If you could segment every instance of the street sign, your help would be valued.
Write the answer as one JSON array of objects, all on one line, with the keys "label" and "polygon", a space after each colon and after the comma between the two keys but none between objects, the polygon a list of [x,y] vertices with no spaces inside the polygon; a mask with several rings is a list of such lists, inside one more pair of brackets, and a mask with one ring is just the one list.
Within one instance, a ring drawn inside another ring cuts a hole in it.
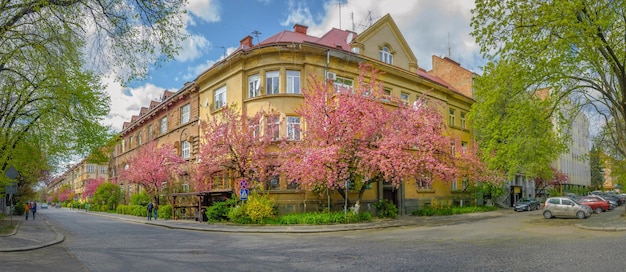
[{"label": "street sign", "polygon": [[248,189],[240,189],[240,200],[247,200],[248,198],[248,193],[249,193]]},{"label": "street sign", "polygon": [[17,194],[17,182],[13,182],[5,186],[5,193],[9,195]]},{"label": "street sign", "polygon": [[17,170],[12,166],[10,166],[5,172],[5,176],[6,176],[11,179],[15,179],[19,174]]},{"label": "street sign", "polygon": [[239,184],[241,189],[247,189],[248,184],[247,180],[243,179],[242,179]]}]

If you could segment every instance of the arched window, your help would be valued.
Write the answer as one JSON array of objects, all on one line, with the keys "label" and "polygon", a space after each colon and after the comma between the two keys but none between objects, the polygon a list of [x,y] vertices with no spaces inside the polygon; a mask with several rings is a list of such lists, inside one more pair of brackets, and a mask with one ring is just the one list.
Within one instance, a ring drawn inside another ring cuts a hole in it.
[{"label": "arched window", "polygon": [[380,61],[390,64],[393,64],[393,56],[390,49],[386,46],[383,46],[380,51]]}]

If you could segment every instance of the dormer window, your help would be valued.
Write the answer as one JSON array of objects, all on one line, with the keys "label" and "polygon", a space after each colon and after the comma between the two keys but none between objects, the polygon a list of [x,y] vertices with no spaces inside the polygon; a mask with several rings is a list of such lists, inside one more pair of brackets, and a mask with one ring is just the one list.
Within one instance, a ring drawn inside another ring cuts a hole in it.
[{"label": "dormer window", "polygon": [[380,61],[384,62],[388,64],[393,64],[393,56],[391,51],[387,46],[383,46],[380,51]]}]

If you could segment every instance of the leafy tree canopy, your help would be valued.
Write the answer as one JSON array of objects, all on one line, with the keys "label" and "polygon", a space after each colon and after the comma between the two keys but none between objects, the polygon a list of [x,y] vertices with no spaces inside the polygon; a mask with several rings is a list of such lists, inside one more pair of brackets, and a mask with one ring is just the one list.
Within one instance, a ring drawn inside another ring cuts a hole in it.
[{"label": "leafy tree canopy", "polygon": [[110,137],[108,129],[99,123],[109,110],[109,100],[99,80],[103,74],[113,74],[122,82],[145,75],[149,64],[173,57],[184,34],[179,31],[181,27],[184,1],[76,0],[58,1],[36,0],[0,1],[0,171],[24,163],[16,154],[22,141],[40,149],[49,165],[55,165],[62,159],[72,155],[86,155],[100,147]]},{"label": "leafy tree canopy", "polygon": [[[555,103],[570,100],[579,106],[590,106],[605,118],[605,123],[613,125],[608,139],[613,149],[624,157],[626,150],[626,22],[626,2],[605,0],[542,1],[522,0],[477,0],[471,23],[473,34],[484,56],[491,62],[505,62],[510,65],[491,65],[485,73],[485,78],[493,73],[502,71],[496,86],[506,86],[512,83],[521,86],[543,86],[552,88]],[[511,68],[513,64],[522,69],[521,73],[504,73]],[[511,91],[506,88],[499,92]],[[504,99],[506,94],[498,94]],[[538,147],[534,149],[542,153]]]}]

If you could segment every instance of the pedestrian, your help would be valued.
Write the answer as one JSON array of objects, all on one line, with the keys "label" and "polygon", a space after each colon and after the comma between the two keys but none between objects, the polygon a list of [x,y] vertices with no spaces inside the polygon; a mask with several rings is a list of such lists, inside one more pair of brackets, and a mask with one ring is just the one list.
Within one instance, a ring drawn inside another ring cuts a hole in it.
[{"label": "pedestrian", "polygon": [[147,212],[148,220],[151,220],[153,211],[153,208],[154,206],[152,202],[150,202],[147,207]]},{"label": "pedestrian", "polygon": [[156,204],[155,203],[153,208],[154,216],[154,220],[156,221],[158,217],[158,205]]},{"label": "pedestrian", "polygon": [[28,220],[28,218],[30,211],[30,204],[28,203],[26,203],[22,206],[24,206],[25,219]]},{"label": "pedestrian", "polygon": [[33,220],[37,219],[36,218],[37,205],[36,202],[32,202],[32,204],[30,208],[30,209],[32,213]]}]

